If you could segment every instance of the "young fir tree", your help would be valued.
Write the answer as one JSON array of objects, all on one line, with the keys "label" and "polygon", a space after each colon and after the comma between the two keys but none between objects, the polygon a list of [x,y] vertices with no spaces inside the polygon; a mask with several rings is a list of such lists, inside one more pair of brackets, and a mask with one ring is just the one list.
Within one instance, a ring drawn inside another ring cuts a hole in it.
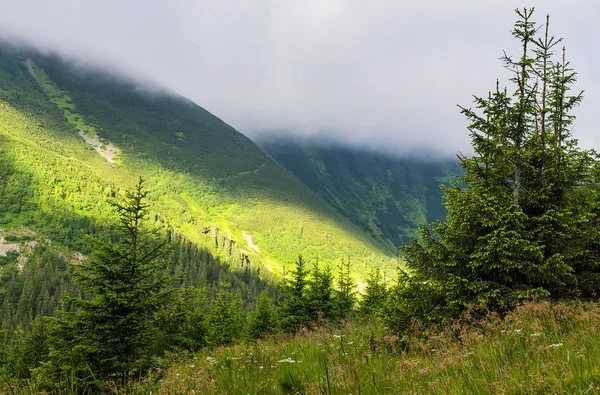
[{"label": "young fir tree", "polygon": [[231,283],[222,282],[215,298],[211,303],[206,323],[207,333],[207,337],[209,344],[214,345],[230,344],[241,337],[243,329],[242,297],[239,291],[232,292]]},{"label": "young fir tree", "polygon": [[174,303],[159,311],[158,316],[158,323],[161,337],[156,339],[159,344],[159,349],[184,350],[197,350],[205,346],[207,342],[206,313],[207,309],[206,290],[202,288],[189,287],[181,290]]},{"label": "young fir tree", "polygon": [[93,254],[89,259],[73,266],[73,277],[92,298],[72,299],[77,312],[67,314],[63,323],[63,333],[72,347],[73,361],[79,360],[82,364],[91,368],[96,377],[105,378],[118,374],[123,381],[127,380],[129,374],[135,369],[143,369],[145,360],[155,352],[153,347],[157,328],[157,312],[172,302],[175,289],[169,286],[174,280],[163,274],[168,263],[162,259],[167,252],[167,242],[161,239],[159,228],[148,229],[145,224],[148,214],[146,200],[147,193],[143,188],[143,180],[140,179],[134,191],[127,192],[123,203],[111,202],[118,215],[118,221],[115,227],[123,236],[116,241],[107,242],[92,240]]},{"label": "young fir tree", "polygon": [[335,314],[337,319],[342,319],[348,317],[353,310],[356,300],[355,284],[351,277],[351,263],[350,259],[345,260],[343,258],[338,268],[338,275],[337,288],[335,291],[335,297],[334,301],[335,305]]},{"label": "young fir tree", "polygon": [[248,337],[252,340],[257,339],[264,335],[272,333],[275,329],[275,319],[273,302],[266,290],[263,290],[260,296],[255,310],[248,315],[247,326],[247,331]]},{"label": "young fir tree", "polygon": [[309,311],[308,315],[312,321],[319,319],[329,320],[332,318],[334,310],[334,302],[332,297],[333,289],[333,275],[329,266],[322,268],[316,262],[311,273],[311,277],[306,295],[307,305]]},{"label": "young fir tree", "polygon": [[388,294],[387,286],[379,269],[375,269],[369,273],[364,294],[360,302],[359,309],[361,315],[366,316],[373,315],[383,307]]},{"label": "young fir tree", "polygon": [[599,285],[593,281],[599,273],[597,252],[598,240],[597,212],[598,190],[595,185],[598,162],[595,152],[580,149],[571,134],[574,118],[570,111],[581,102],[582,95],[569,93],[577,75],[565,60],[564,48],[557,54],[561,40],[550,36],[547,19],[544,29],[537,29],[532,19],[533,10],[516,10],[519,18],[511,34],[521,43],[522,51],[517,60],[504,55],[505,67],[512,71],[511,88],[500,88],[500,84],[485,97],[475,97],[476,110],[461,108],[470,122],[469,128],[474,156],[459,156],[465,174],[444,192],[448,213],[447,220],[422,227],[419,239],[404,247],[404,252],[410,277],[403,277],[393,293],[397,299],[393,304],[406,316],[430,321],[456,315],[466,308],[482,305],[497,310],[509,309],[524,299],[547,296],[557,298],[572,297],[596,292]]},{"label": "young fir tree", "polygon": [[285,281],[282,287],[282,292],[280,306],[278,310],[279,316],[279,324],[281,329],[285,332],[296,332],[302,325],[306,325],[310,320],[309,311],[307,304],[307,298],[306,294],[308,282],[308,272],[303,257],[299,256],[296,262],[296,268],[291,273],[291,277]]}]

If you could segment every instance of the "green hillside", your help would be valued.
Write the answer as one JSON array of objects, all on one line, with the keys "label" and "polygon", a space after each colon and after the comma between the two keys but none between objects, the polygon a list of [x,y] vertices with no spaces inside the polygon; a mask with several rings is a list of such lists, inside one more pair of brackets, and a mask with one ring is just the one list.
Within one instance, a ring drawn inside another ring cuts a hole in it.
[{"label": "green hillside", "polygon": [[407,157],[401,158],[350,147],[332,146],[309,141],[302,142],[292,138],[265,139],[259,144],[288,170],[338,211],[374,238],[392,250],[409,241],[416,235],[416,231],[421,223],[429,223],[446,217],[446,211],[442,201],[442,191],[439,185],[451,181],[454,173],[459,173],[460,169],[455,160],[446,160],[437,162],[425,161]]},{"label": "green hillside", "polygon": [[165,228],[168,235],[182,243],[174,258],[173,272],[186,272],[187,283],[194,285],[202,283],[217,287],[225,279],[241,290],[245,300],[254,301],[265,285],[260,281],[276,279],[300,255],[333,266],[349,256],[353,262],[353,276],[360,279],[369,268],[381,267],[391,273],[399,261],[395,255],[333,209],[250,140],[216,117],[184,98],[128,81],[101,71],[74,69],[59,59],[1,46],[0,51],[0,234],[0,310],[4,328],[14,328],[41,314],[52,314],[64,294],[78,292],[69,285],[68,264],[84,259],[90,251],[88,236],[113,238],[109,224],[114,217],[106,202],[131,189],[140,176],[146,180],[154,223]]},{"label": "green hillside", "polygon": [[[5,157],[37,178],[52,179],[52,194],[71,183],[89,183],[91,187],[63,193],[78,193],[82,196],[47,203],[68,205],[84,216],[95,216],[88,208],[72,201],[85,198],[98,204],[107,188],[118,191],[128,187],[140,174],[148,179],[157,213],[163,221],[181,230],[188,237],[202,243],[207,229],[224,233],[256,260],[268,264],[274,270],[300,253],[330,261],[339,256],[352,256],[373,266],[388,263],[389,255],[366,235],[328,207],[322,200],[279,166],[251,141],[217,118],[186,99],[167,93],[146,93],[137,85],[97,71],[75,71],[58,58],[31,55],[31,63],[37,82],[26,68],[27,56],[4,51],[1,56],[2,110],[2,147]],[[72,167],[73,173],[64,172]]]}]

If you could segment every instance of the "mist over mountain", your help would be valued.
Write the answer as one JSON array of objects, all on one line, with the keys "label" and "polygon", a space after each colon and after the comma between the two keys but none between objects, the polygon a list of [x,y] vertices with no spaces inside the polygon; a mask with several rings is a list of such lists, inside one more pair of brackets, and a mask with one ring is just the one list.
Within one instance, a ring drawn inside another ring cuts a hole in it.
[{"label": "mist over mountain", "polygon": [[[510,77],[509,71],[497,76],[503,49],[513,55],[518,45],[505,39],[510,31],[514,8],[524,6],[520,1],[486,1],[462,0],[453,4],[432,0],[412,4],[389,0],[361,1],[317,0],[294,2],[284,0],[240,1],[111,1],[78,3],[76,7],[69,0],[18,2],[5,1],[0,16],[0,36],[20,39],[84,63],[103,65],[135,78],[148,79],[182,94],[224,119],[239,131],[252,138],[264,130],[280,130],[303,136],[326,136],[378,150],[403,151],[428,149],[452,159],[458,151],[469,152],[467,124],[455,105],[470,106],[473,94],[486,96],[498,77],[503,81]],[[600,38],[593,24],[599,13],[597,2],[582,0],[571,2],[550,0],[544,2],[542,12],[551,14],[553,30],[557,36],[566,36],[569,59],[580,74],[578,87],[585,90],[584,108],[600,107],[600,59],[594,45]],[[593,111],[580,111],[576,126],[581,142],[588,147],[600,147]]]}]

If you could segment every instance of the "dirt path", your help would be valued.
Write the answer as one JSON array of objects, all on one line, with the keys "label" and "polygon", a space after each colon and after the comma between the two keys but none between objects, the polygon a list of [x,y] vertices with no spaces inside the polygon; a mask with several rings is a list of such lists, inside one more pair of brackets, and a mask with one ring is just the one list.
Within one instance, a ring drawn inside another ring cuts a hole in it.
[{"label": "dirt path", "polygon": [[253,173],[255,174],[262,170],[266,165],[266,161],[260,164],[256,169],[245,171],[230,175],[225,176],[218,178],[221,180],[231,179],[237,177],[250,174]]},{"label": "dirt path", "polygon": [[262,162],[259,166],[259,167],[253,170],[241,172],[238,173],[234,176],[239,176],[248,174],[253,173],[258,173],[261,169],[265,167],[266,163],[267,162]]},{"label": "dirt path", "polygon": [[114,163],[113,157],[118,153],[118,149],[112,144],[103,144],[99,139],[96,134],[92,139],[88,136],[80,129],[78,129],[80,136],[89,144],[102,156],[110,163]]},{"label": "dirt path", "polygon": [[252,235],[248,234],[244,231],[242,231],[242,235],[247,244],[249,248],[258,253],[259,253],[259,249],[257,245],[253,243]]}]

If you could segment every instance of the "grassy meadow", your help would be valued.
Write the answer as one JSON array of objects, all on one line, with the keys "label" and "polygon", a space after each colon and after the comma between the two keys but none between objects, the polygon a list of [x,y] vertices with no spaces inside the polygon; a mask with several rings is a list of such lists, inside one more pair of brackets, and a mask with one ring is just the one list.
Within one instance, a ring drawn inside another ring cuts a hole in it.
[{"label": "grassy meadow", "polygon": [[[244,343],[192,353],[171,354],[158,361],[157,366],[146,378],[124,389],[104,382],[104,393],[159,394],[479,394],[600,394],[600,330],[600,305],[594,302],[572,304],[545,302],[528,302],[503,318],[493,313],[479,319],[467,314],[462,319],[434,329],[426,333],[416,325],[411,336],[402,338],[389,334],[385,329],[368,322],[347,322],[339,326],[324,325],[312,330],[301,330],[297,335],[277,335],[251,343]],[[19,387],[5,385],[2,394],[28,394],[42,391],[34,377]],[[63,394],[86,393],[83,389],[69,388],[67,377]]]},{"label": "grassy meadow", "polygon": [[571,305],[562,303],[536,302],[526,304],[503,318],[493,314],[481,319],[469,317],[437,329],[426,335],[416,326],[413,337],[402,339],[367,324],[348,323],[340,328],[326,327],[292,336],[273,337],[254,344],[220,348],[195,355],[174,356],[172,365],[162,372],[158,384],[140,388],[140,393],[151,389],[162,394],[202,393],[207,394],[366,394],[501,394],[600,393],[600,331],[600,306],[594,302]]}]

